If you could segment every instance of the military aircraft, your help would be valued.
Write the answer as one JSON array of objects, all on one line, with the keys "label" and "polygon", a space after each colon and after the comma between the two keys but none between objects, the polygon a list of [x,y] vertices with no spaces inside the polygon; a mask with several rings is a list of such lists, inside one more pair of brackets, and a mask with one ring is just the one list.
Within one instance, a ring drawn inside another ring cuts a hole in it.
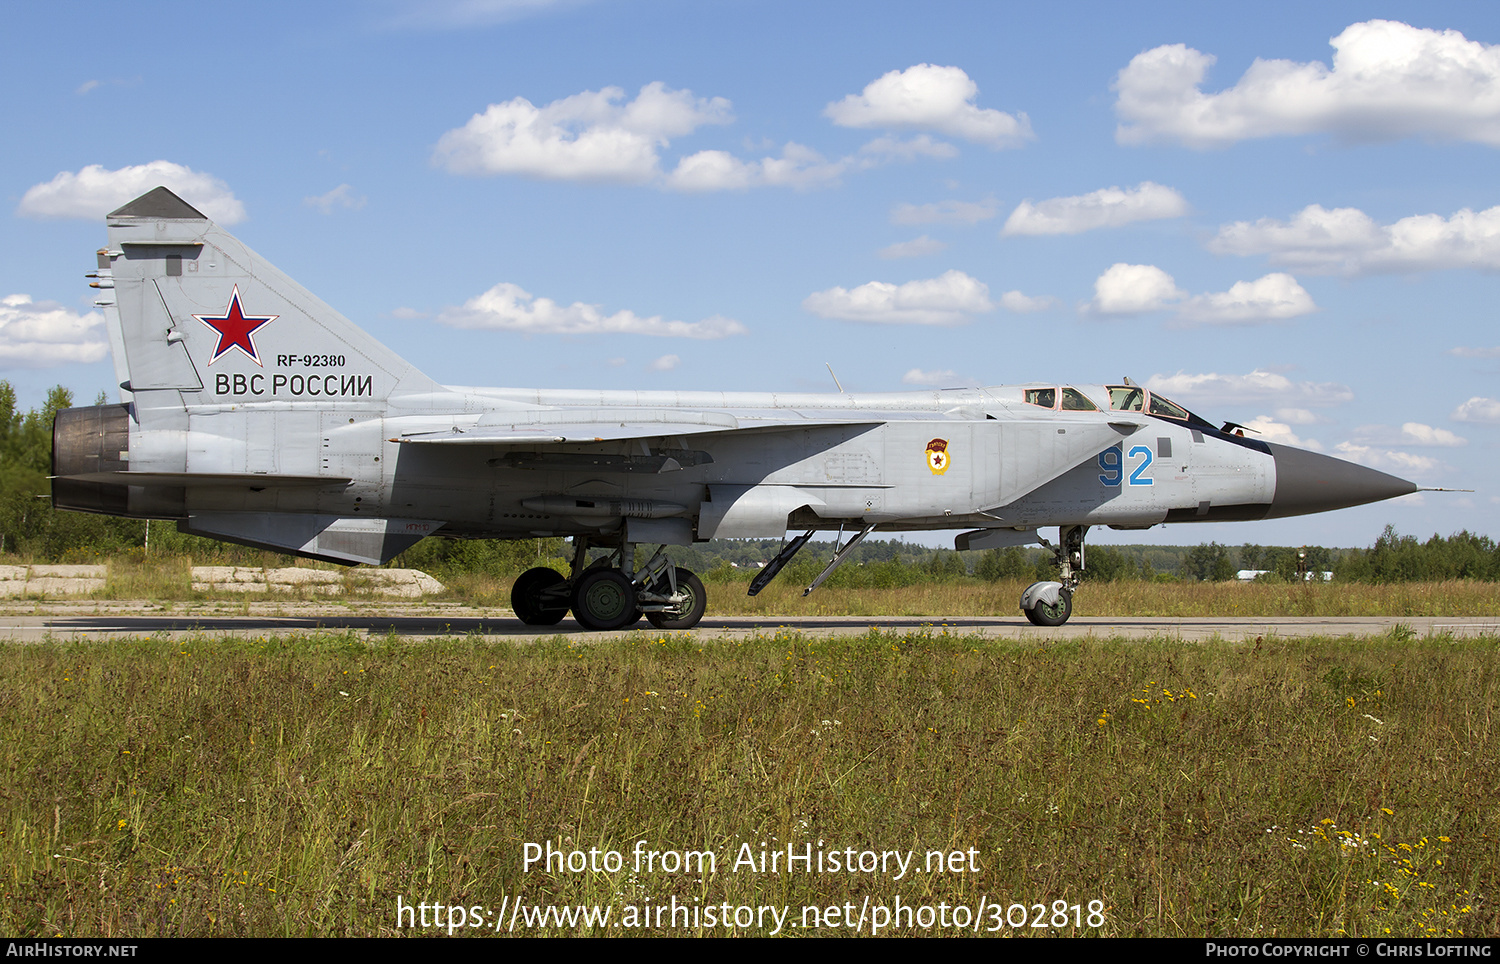
[{"label": "military aircraft", "polygon": [[[613,631],[644,616],[661,629],[692,628],[703,615],[707,594],[696,575],[667,561],[666,548],[717,538],[782,538],[783,549],[749,586],[753,596],[820,530],[839,533],[829,565],[805,591],[819,586],[870,532],[959,529],[959,550],[1041,544],[1054,552],[1060,576],[1027,588],[1020,607],[1038,625],[1065,623],[1085,561],[1084,536],[1092,525],[1141,530],[1161,523],[1267,519],[1336,509],[1414,493],[1415,484],[1349,462],[1247,437],[1234,422],[1219,427],[1128,379],[1109,385],[1042,384],[884,394],[482,389],[446,387],[431,380],[162,186],[108,214],[108,246],[98,251],[96,279],[123,402],[59,411],[54,424],[53,502],[62,509],[174,521],[188,533],[345,564],[386,562],[424,537],[483,538],[572,537],[570,575],[536,567],[519,576],[511,598],[516,615],[528,625],[555,625],[570,612],[585,628]],[[661,546],[640,568],[636,548]],[[1059,528],[1055,544],[1040,536],[1043,526]]]}]

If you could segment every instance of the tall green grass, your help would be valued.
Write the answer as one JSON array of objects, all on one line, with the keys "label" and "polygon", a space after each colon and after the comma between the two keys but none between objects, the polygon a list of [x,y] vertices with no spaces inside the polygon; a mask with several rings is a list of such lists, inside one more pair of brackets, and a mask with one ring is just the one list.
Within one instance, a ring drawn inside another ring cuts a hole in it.
[{"label": "tall green grass", "polygon": [[[1170,641],[996,642],[936,633],[875,634],[813,641],[791,633],[701,645],[691,637],[640,633],[588,647],[557,637],[526,646],[458,639],[427,643],[355,634],[51,644],[0,648],[0,931],[17,935],[377,935],[401,932],[397,901],[497,909],[518,895],[537,905],[592,903],[613,908],[708,903],[806,905],[1021,906],[1104,902],[1101,926],[1007,927],[1001,932],[1142,935],[1494,934],[1500,855],[1499,639],[1378,637],[1197,645]],[[733,872],[737,848],[818,843],[830,849],[972,852],[978,869],[907,875]],[[562,850],[705,849],[719,856],[717,873],[523,871],[524,844],[549,842]],[[909,923],[890,933],[956,933]],[[701,933],[766,933],[756,925]],[[527,933],[579,932],[553,924]]]}]

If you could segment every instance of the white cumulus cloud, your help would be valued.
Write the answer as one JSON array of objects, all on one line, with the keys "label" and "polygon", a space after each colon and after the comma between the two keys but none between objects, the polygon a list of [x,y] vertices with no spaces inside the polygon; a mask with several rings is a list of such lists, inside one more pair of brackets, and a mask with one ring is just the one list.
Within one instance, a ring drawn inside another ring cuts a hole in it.
[{"label": "white cumulus cloud", "polygon": [[1154,374],[1146,382],[1146,387],[1178,400],[1186,400],[1195,404],[1241,407],[1275,405],[1306,409],[1328,407],[1349,402],[1355,397],[1350,387],[1337,383],[1295,382],[1280,373],[1258,369],[1244,375],[1211,373],[1196,374],[1181,372],[1171,375]]},{"label": "white cumulus cloud", "polygon": [[934,223],[954,223],[973,224],[995,217],[997,213],[997,204],[992,197],[980,202],[970,202],[950,200],[920,205],[905,203],[899,205],[892,211],[891,218],[892,223],[904,225],[914,225]]},{"label": "white cumulus cloud", "polygon": [[23,216],[48,219],[53,218],[101,219],[109,212],[159,186],[165,186],[206,216],[225,226],[245,220],[245,208],[221,179],[163,160],[108,171],[100,165],[89,165],[76,172],[60,172],[50,181],[35,185],[26,191],[16,212]]},{"label": "white cumulus cloud", "polygon": [[1352,208],[1327,209],[1312,204],[1288,220],[1262,219],[1255,222],[1236,222],[1222,226],[1208,247],[1217,253],[1240,255],[1266,254],[1272,262],[1314,272],[1354,274],[1432,270],[1466,267],[1500,270],[1500,205],[1477,213],[1465,208],[1446,218],[1436,214],[1410,216],[1382,226],[1360,210]]},{"label": "white cumulus cloud", "polygon": [[1016,313],[1029,313],[1047,310],[1058,306],[1060,302],[1052,296],[1028,296],[1018,290],[1013,290],[1003,293],[1000,299],[1000,305],[1007,310]]},{"label": "white cumulus cloud", "polygon": [[579,93],[538,108],[523,97],[492,105],[462,126],[444,133],[434,150],[433,161],[454,173],[481,175],[513,174],[543,179],[643,183],[659,176],[659,152],[675,137],[685,136],[704,124],[726,124],[733,120],[730,102],[722,98],[695,98],[690,91],[669,89],[661,81],[645,85],[634,100],[624,102],[625,91],[617,87]]},{"label": "white cumulus cloud", "polygon": [[1354,441],[1368,445],[1446,447],[1460,447],[1468,445],[1468,440],[1446,429],[1429,426],[1421,423],[1407,422],[1398,428],[1382,425],[1367,425],[1356,428],[1354,432]]},{"label": "white cumulus cloud", "polygon": [[855,165],[850,158],[830,162],[811,148],[792,142],[784,146],[781,157],[767,157],[754,161],[744,161],[722,150],[706,150],[682,158],[665,181],[669,188],[685,192],[701,192],[748,189],[767,186],[806,189],[835,185],[845,172]]},{"label": "white cumulus cloud", "polygon": [[1253,281],[1237,281],[1228,291],[1194,296],[1180,306],[1179,316],[1184,322],[1208,324],[1248,324],[1289,319],[1318,310],[1311,297],[1289,274],[1274,273]]},{"label": "white cumulus cloud", "polygon": [[978,92],[977,86],[962,68],[920,64],[904,70],[893,70],[867,85],[861,94],[851,94],[827,106],[823,113],[836,124],[844,127],[930,130],[997,148],[1017,147],[1033,137],[1029,120],[1024,113],[1013,115],[992,109],[979,108],[974,102]]},{"label": "white cumulus cloud", "polygon": [[1095,297],[1091,305],[1092,310],[1105,314],[1132,314],[1162,309],[1185,297],[1185,293],[1178,289],[1171,275],[1156,266],[1115,263],[1095,281]]},{"label": "white cumulus cloud", "polygon": [[779,156],[769,156],[754,160],[743,160],[724,150],[707,150],[683,157],[664,182],[666,187],[685,192],[702,192],[728,190],[746,190],[759,187],[787,187],[804,190],[837,185],[845,173],[868,170],[892,162],[910,161],[923,156],[941,158],[953,157],[957,151],[950,145],[933,141],[925,134],[908,140],[881,137],[863,146],[858,154],[830,160],[814,149],[795,142],[787,142]]},{"label": "white cumulus cloud", "polygon": [[1195,148],[1219,147],[1247,138],[1327,132],[1352,140],[1386,140],[1413,136],[1472,141],[1500,147],[1500,48],[1468,40],[1462,33],[1418,28],[1399,22],[1376,20],[1351,25],[1329,42],[1334,49],[1331,68],[1320,62],[1256,59],[1234,87],[1213,94],[1200,89],[1214,57],[1181,44],[1161,46],[1138,54],[1116,77],[1117,140],[1124,145],[1174,140]]},{"label": "white cumulus cloud", "polygon": [[963,381],[954,370],[924,370],[913,367],[902,376],[901,381],[905,384],[938,387],[954,387]]},{"label": "white cumulus cloud", "polygon": [[1082,195],[1054,198],[1035,203],[1028,200],[1017,206],[1002,229],[1002,235],[1048,235],[1075,234],[1099,228],[1117,227],[1137,221],[1180,217],[1188,213],[1188,205],[1182,195],[1174,189],[1146,181],[1129,190],[1113,186]]},{"label": "white cumulus cloud", "polygon": [[717,339],[744,333],[746,329],[737,321],[717,316],[697,322],[666,320],[660,316],[642,317],[628,310],[605,314],[599,306],[578,302],[565,306],[546,298],[536,298],[515,284],[502,283],[467,301],[460,307],[444,309],[436,318],[440,323],[459,328],[502,330],[533,334],[589,335],[596,334],[629,334],[700,339]]},{"label": "white cumulus cloud", "polygon": [[345,182],[322,195],[305,197],[304,204],[317,208],[324,214],[331,214],[335,208],[350,210],[358,210],[363,208],[367,202],[367,198],[356,193],[353,187]]},{"label": "white cumulus cloud", "polygon": [[1253,324],[1284,320],[1314,311],[1316,307],[1310,296],[1290,275],[1279,273],[1267,275],[1257,280],[1236,282],[1228,291],[1190,296],[1178,287],[1171,275],[1156,266],[1116,263],[1095,281],[1095,295],[1087,310],[1106,315],[1136,314],[1161,310],[1173,310],[1181,325],[1216,324],[1220,325]]},{"label": "white cumulus cloud", "polygon": [[670,371],[678,367],[681,361],[680,355],[672,354],[667,354],[657,358],[650,363],[648,367],[653,371]]},{"label": "white cumulus cloud", "polygon": [[1279,422],[1268,416],[1261,415],[1243,424],[1245,428],[1255,433],[1256,437],[1268,442],[1280,443],[1314,451],[1323,451],[1323,446],[1317,440],[1300,438],[1285,422]]},{"label": "white cumulus cloud", "polygon": [[873,281],[850,290],[836,287],[810,295],[803,302],[804,309],[821,317],[873,323],[898,324],[953,325],[967,322],[972,315],[993,310],[986,285],[960,271],[951,270],[936,278],[912,281],[901,285]]},{"label": "white cumulus cloud", "polygon": [[883,259],[896,259],[912,257],[920,257],[939,253],[948,247],[947,243],[923,235],[911,240],[893,244],[880,249],[876,254]]},{"label": "white cumulus cloud", "polygon": [[1341,442],[1334,447],[1334,451],[1339,457],[1383,471],[1404,474],[1420,474],[1430,472],[1440,467],[1442,463],[1433,458],[1394,450],[1382,449],[1351,442]]},{"label": "white cumulus cloud", "polygon": [[110,349],[103,331],[104,317],[96,311],[81,315],[55,302],[33,302],[28,294],[13,294],[0,299],[0,367],[38,368],[73,363],[92,363],[103,359]]},{"label": "white cumulus cloud", "polygon": [[1274,413],[1277,418],[1287,423],[1301,425],[1326,423],[1330,420],[1304,408],[1285,407],[1275,409]]},{"label": "white cumulus cloud", "polygon": [[1449,350],[1449,354],[1459,357],[1482,358],[1500,358],[1500,347],[1464,347],[1460,346]]},{"label": "white cumulus cloud", "polygon": [[922,157],[938,159],[947,159],[957,156],[958,150],[949,143],[933,140],[929,135],[923,134],[907,140],[887,136],[876,138],[861,147],[860,153],[871,157],[887,160],[912,161]]},{"label": "white cumulus cloud", "polygon": [[1487,397],[1473,397],[1459,405],[1450,416],[1454,421],[1479,422],[1500,422],[1500,400]]}]

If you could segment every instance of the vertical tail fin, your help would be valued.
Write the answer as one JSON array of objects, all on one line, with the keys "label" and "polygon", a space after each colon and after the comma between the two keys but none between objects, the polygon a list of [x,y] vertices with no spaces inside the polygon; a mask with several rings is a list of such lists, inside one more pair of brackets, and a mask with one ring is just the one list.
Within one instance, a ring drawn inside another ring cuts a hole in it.
[{"label": "vertical tail fin", "polygon": [[169,392],[181,398],[154,398],[152,408],[278,400],[379,401],[399,393],[434,390],[431,380],[166,188],[161,186],[108,214],[109,246],[101,252],[100,287],[113,288],[113,297],[103,300],[124,393]]},{"label": "vertical tail fin", "polygon": [[124,404],[64,410],[54,422],[53,503],[61,508],[138,517],[179,519],[185,531],[340,562],[382,562],[442,525],[442,521],[396,518],[386,512],[394,470],[383,423],[392,396],[431,394],[439,386],[163,186],[108,214],[109,245],[100,251],[97,278]]}]

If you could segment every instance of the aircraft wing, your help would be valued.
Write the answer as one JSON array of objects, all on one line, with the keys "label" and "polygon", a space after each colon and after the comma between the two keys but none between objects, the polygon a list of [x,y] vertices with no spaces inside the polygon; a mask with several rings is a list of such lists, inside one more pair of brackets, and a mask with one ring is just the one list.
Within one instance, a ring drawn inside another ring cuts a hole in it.
[{"label": "aircraft wing", "polygon": [[685,435],[838,425],[843,427],[880,424],[880,419],[870,421],[740,418],[727,412],[637,408],[615,409],[589,409],[569,408],[497,413],[482,416],[473,426],[406,434],[390,439],[396,443],[499,446],[604,442]]}]

